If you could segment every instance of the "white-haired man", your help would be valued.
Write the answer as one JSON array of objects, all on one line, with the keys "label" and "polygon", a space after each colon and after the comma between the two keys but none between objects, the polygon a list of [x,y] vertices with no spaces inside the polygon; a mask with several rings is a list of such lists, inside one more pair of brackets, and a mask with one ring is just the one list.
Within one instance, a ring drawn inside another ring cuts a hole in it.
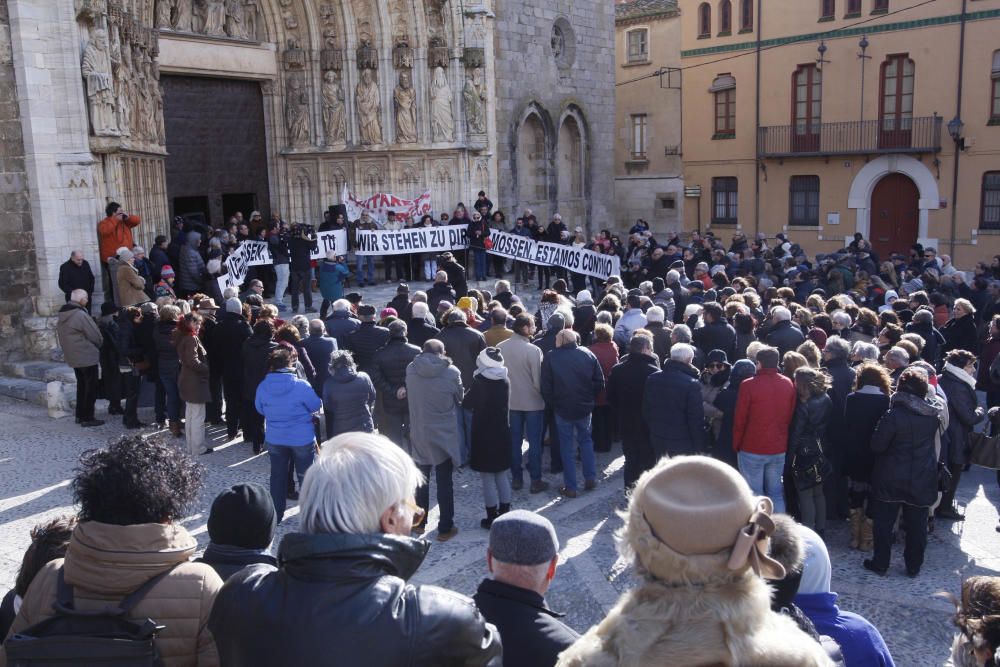
[{"label": "white-haired man", "polygon": [[223,665],[364,664],[368,667],[404,665],[502,665],[499,632],[484,620],[469,598],[434,586],[414,586],[407,583],[427,554],[428,542],[410,537],[411,529],[425,517],[413,498],[423,476],[406,453],[383,436],[351,432],[329,440],[304,479],[300,499],[301,532],[286,534],[279,548],[280,565],[254,564],[230,578],[217,596],[208,622]]},{"label": "white-haired man", "polygon": [[353,316],[350,302],[345,299],[338,299],[332,303],[332,316],[324,322],[328,335],[337,341],[338,349],[348,349],[348,337],[360,327],[360,321]]},{"label": "white-haired man", "polygon": [[56,332],[59,344],[63,351],[65,361],[74,371],[77,382],[76,405],[76,422],[85,427],[99,426],[105,422],[94,419],[94,408],[97,396],[98,376],[98,368],[103,337],[97,324],[86,310],[88,295],[84,289],[75,289],[70,294],[70,300],[58,312]]},{"label": "white-haired man", "polygon": [[783,306],[777,306],[771,309],[768,321],[770,325],[764,341],[770,346],[777,348],[782,358],[787,351],[793,351],[805,341],[805,337],[799,327],[791,321],[791,313],[789,309]]},{"label": "white-haired man", "polygon": [[704,449],[704,409],[698,370],[692,365],[695,349],[689,343],[675,343],[670,350],[670,357],[661,370],[647,377],[643,394],[643,415],[649,427],[650,441],[656,458],[696,453]]}]

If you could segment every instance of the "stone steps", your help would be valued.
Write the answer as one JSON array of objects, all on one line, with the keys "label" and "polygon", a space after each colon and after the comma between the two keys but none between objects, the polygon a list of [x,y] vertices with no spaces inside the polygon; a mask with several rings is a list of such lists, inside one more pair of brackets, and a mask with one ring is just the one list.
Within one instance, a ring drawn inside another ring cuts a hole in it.
[{"label": "stone steps", "polygon": [[75,401],[76,384],[74,371],[63,363],[47,361],[28,360],[4,362],[0,368],[0,395],[33,403],[46,408],[51,416],[57,418],[69,415]]}]

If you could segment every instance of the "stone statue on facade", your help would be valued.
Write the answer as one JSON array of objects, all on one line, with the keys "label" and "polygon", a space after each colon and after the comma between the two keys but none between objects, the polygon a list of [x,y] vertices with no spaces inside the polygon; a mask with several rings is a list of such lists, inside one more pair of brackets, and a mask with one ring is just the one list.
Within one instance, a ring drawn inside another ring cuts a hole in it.
[{"label": "stone statue on facade", "polygon": [[483,134],[486,130],[486,92],[482,80],[482,70],[478,67],[473,69],[466,82],[463,92],[463,97],[465,104],[466,120],[468,132],[472,134]]},{"label": "stone statue on facade", "polygon": [[362,145],[382,144],[381,109],[380,96],[374,70],[364,68],[361,72],[361,79],[357,85],[355,102],[357,110],[358,118],[360,141]]},{"label": "stone statue on facade", "polygon": [[394,99],[396,123],[396,142],[401,143],[413,143],[417,141],[416,98],[416,93],[412,85],[411,73],[405,69],[399,76],[399,82],[394,92]]},{"label": "stone statue on facade", "polygon": [[193,0],[174,0],[171,24],[173,29],[177,31],[190,32],[193,30],[193,20],[194,16],[193,9]]},{"label": "stone statue on facade", "polygon": [[225,34],[230,37],[236,39],[247,39],[244,20],[245,14],[243,0],[225,0]]},{"label": "stone statue on facade", "polygon": [[337,71],[327,71],[324,75],[324,81],[322,85],[323,115],[324,132],[327,145],[346,142],[346,109],[344,92]]},{"label": "stone statue on facade", "polygon": [[115,100],[107,30],[98,28],[94,31],[85,48],[82,59],[81,70],[86,80],[87,93],[92,131],[95,136],[120,136],[116,119]]},{"label": "stone statue on facade", "polygon": [[244,14],[244,34],[246,39],[253,40],[258,40],[258,24],[259,10],[257,0],[243,0]]},{"label": "stone statue on facade", "polygon": [[205,10],[205,19],[203,33],[209,36],[221,36],[225,35],[225,30],[226,12],[224,0],[208,0]]},{"label": "stone statue on facade", "polygon": [[437,142],[454,142],[454,129],[453,96],[445,70],[441,67],[436,67],[433,72],[430,95],[431,109],[431,121],[432,141]]},{"label": "stone statue on facade", "polygon": [[117,106],[117,123],[121,136],[127,137],[131,135],[130,126],[131,106],[129,89],[130,83],[128,79],[129,75],[129,71],[124,67],[120,66],[117,70],[115,77],[116,98]]},{"label": "stone statue on facade", "polygon": [[171,0],[156,0],[155,22],[155,26],[160,29],[167,29],[171,28],[171,15],[173,7]]},{"label": "stone statue on facade", "polygon": [[294,146],[301,146],[307,144],[309,140],[309,121],[308,96],[303,89],[301,80],[294,76],[289,79],[285,105],[286,124],[290,144]]}]

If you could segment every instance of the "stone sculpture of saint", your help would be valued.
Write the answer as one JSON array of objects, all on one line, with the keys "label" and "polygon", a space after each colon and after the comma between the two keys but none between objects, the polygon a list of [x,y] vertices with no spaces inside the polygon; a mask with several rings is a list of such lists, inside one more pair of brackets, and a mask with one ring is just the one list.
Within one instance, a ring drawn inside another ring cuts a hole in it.
[{"label": "stone sculpture of saint", "polygon": [[160,29],[169,29],[172,27],[171,22],[171,13],[173,8],[171,0],[156,0],[156,27]]},{"label": "stone sculpture of saint", "polygon": [[365,145],[382,144],[381,105],[377,81],[374,76],[374,71],[370,69],[362,69],[361,79],[357,85],[355,102],[357,110],[360,140],[361,144]]},{"label": "stone sculpture of saint", "polygon": [[322,85],[323,117],[324,131],[327,145],[341,143],[346,140],[346,110],[344,93],[338,75],[336,71],[329,71],[324,74],[324,81]]},{"label": "stone sculpture of saint", "polygon": [[115,100],[107,31],[98,28],[86,45],[82,58],[81,71],[85,77],[92,130],[95,136],[120,136],[116,119]]},{"label": "stone sculpture of saint", "polygon": [[205,15],[204,34],[211,36],[221,36],[225,35],[225,30],[226,12],[224,0],[208,0]]},{"label": "stone sculpture of saint", "polygon": [[430,98],[431,102],[431,121],[432,139],[436,142],[454,142],[454,130],[453,95],[445,72],[442,67],[436,67],[432,78]]},{"label": "stone sculpture of saint", "polygon": [[399,83],[394,92],[394,98],[396,121],[396,139],[398,143],[413,143],[417,141],[416,117],[416,95],[413,86],[410,72],[405,70],[400,73]]},{"label": "stone sculpture of saint", "polygon": [[115,81],[117,108],[117,112],[116,116],[118,129],[121,135],[126,137],[130,136],[130,124],[131,108],[129,83],[130,70],[124,67],[118,67],[115,76]]},{"label": "stone sculpture of saint", "polygon": [[244,9],[244,35],[246,39],[253,40],[257,40],[257,34],[258,6],[256,0],[242,0]]},{"label": "stone sculpture of saint", "polygon": [[467,79],[463,93],[463,97],[465,104],[466,120],[469,133],[474,134],[481,134],[486,132],[486,94],[482,82],[482,71],[479,67],[472,70],[471,76]]},{"label": "stone sculpture of saint", "polygon": [[193,0],[175,0],[172,18],[172,26],[175,31],[190,32],[193,30]]},{"label": "stone sculpture of saint", "polygon": [[285,106],[286,120],[289,140],[292,146],[300,146],[308,143],[309,137],[309,124],[308,99],[300,81],[296,78],[291,78],[289,82]]},{"label": "stone sculpture of saint", "polygon": [[245,14],[243,0],[225,0],[225,34],[230,37],[236,39],[246,39],[244,18]]}]

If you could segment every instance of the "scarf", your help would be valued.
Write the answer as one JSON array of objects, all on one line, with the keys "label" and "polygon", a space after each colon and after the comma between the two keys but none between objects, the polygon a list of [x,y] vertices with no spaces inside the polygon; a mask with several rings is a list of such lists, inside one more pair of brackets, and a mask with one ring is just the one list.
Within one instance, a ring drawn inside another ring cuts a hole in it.
[{"label": "scarf", "polygon": [[943,372],[952,374],[951,375],[955,378],[964,382],[975,392],[976,379],[963,369],[950,363],[945,362]]},{"label": "scarf", "polygon": [[507,378],[508,374],[508,369],[503,366],[498,367],[480,367],[475,371],[474,375],[479,375],[488,380],[503,380]]}]

